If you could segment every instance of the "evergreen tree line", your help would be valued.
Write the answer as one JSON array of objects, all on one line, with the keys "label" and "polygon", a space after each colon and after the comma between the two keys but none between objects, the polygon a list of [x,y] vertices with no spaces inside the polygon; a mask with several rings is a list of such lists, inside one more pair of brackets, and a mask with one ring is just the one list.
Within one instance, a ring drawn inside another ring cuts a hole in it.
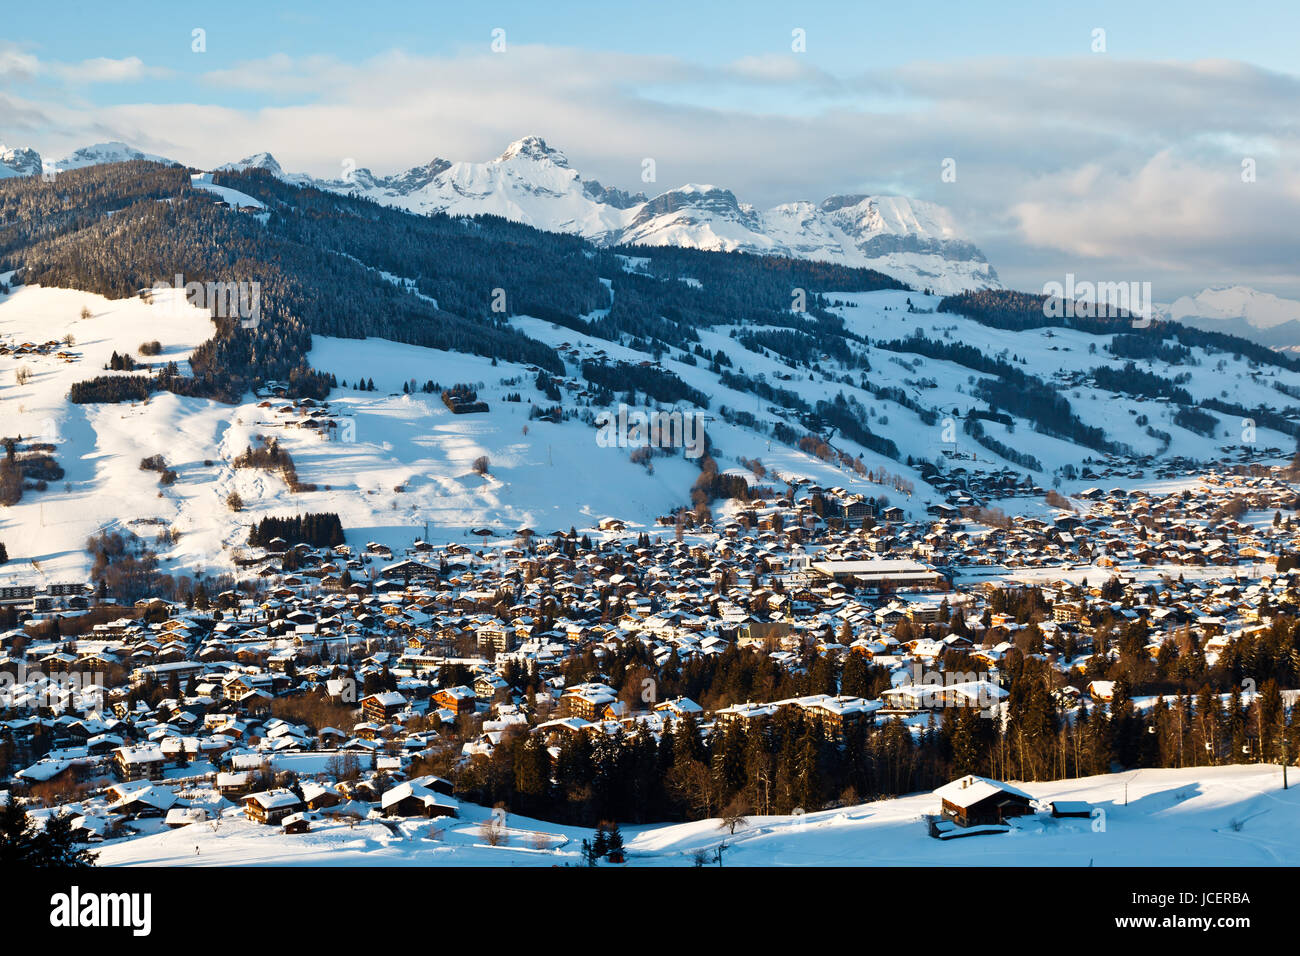
[{"label": "evergreen tree line", "polygon": [[612,392],[640,391],[652,400],[668,404],[685,402],[696,408],[705,409],[709,408],[709,397],[686,383],[673,372],[654,366],[643,366],[625,362],[609,363],[587,359],[582,362],[581,371],[585,379]]},{"label": "evergreen tree line", "polygon": [[815,413],[825,424],[837,427],[843,435],[870,450],[895,460],[899,460],[900,452],[895,442],[891,439],[874,434],[868,426],[869,412],[854,396],[847,397],[840,391],[832,401],[818,401],[815,406]]},{"label": "evergreen tree line", "polygon": [[1180,405],[1191,406],[1195,404],[1192,396],[1175,382],[1151,372],[1140,369],[1133,362],[1129,362],[1121,369],[1116,369],[1110,366],[1098,366],[1089,373],[1098,387],[1112,392],[1136,394],[1151,398],[1167,398]]},{"label": "evergreen tree line", "polygon": [[152,378],[146,376],[124,375],[107,375],[72,383],[68,397],[70,401],[77,404],[139,402],[145,401],[151,393],[154,382]]},{"label": "evergreen tree line", "polygon": [[1246,358],[1257,363],[1300,372],[1300,361],[1257,343],[1226,333],[1202,330],[1168,321],[1153,319],[1144,327],[1133,327],[1134,316],[1121,311],[1117,316],[1047,316],[1045,309],[1046,295],[998,289],[964,292],[946,297],[939,302],[938,310],[963,315],[990,327],[1012,331],[1049,327],[1064,327],[1099,335],[1114,334],[1125,339],[1116,354],[1147,357],[1136,353],[1138,340],[1154,343],[1149,347],[1152,356],[1159,355],[1164,342],[1171,337],[1186,349],[1196,347]]},{"label": "evergreen tree line", "polygon": [[1108,348],[1116,357],[1163,362],[1171,365],[1182,364],[1195,364],[1190,349],[1182,345],[1169,343],[1160,338],[1129,333],[1114,335]]},{"label": "evergreen tree line", "polygon": [[317,547],[332,547],[344,543],[345,539],[340,519],[336,513],[309,513],[285,517],[269,516],[254,523],[251,527],[248,544],[253,547],[266,547],[275,538],[281,538],[291,545],[302,543]]},{"label": "evergreen tree line", "polygon": [[65,812],[53,814],[47,817],[42,827],[37,828],[24,809],[11,799],[0,807],[0,865],[12,874],[19,868],[85,869],[94,866],[96,854],[78,841],[72,826],[73,814]]},{"label": "evergreen tree line", "polygon": [[[693,716],[669,722],[659,740],[645,727],[609,734],[563,733],[553,760],[540,734],[508,735],[489,757],[476,758],[453,772],[458,791],[473,800],[504,804],[513,811],[587,826],[605,818],[644,822],[697,819],[751,813],[792,813],[927,790],[967,772],[1018,780],[1066,779],[1136,768],[1202,766],[1295,758],[1300,730],[1286,715],[1277,680],[1265,679],[1258,696],[1246,701],[1237,687],[1224,703],[1209,685],[1139,711],[1126,681],[1118,680],[1111,704],[1068,706],[1053,690],[1059,676],[1041,658],[1012,654],[1004,681],[1009,691],[1005,720],[984,716],[975,708],[949,707],[936,714],[918,735],[895,719],[851,727],[839,736],[799,708],[785,707],[763,723],[718,725],[705,737]],[[839,676],[830,661],[815,658],[807,675],[769,673],[770,661],[743,664],[733,652],[732,660],[680,668],[678,689],[693,685],[685,670],[700,667],[694,678],[730,685],[719,699],[762,700],[841,689],[877,693],[887,676],[872,678],[869,665],[850,657]],[[630,660],[623,675],[639,687],[645,664]],[[710,699],[711,687],[703,685],[696,698]],[[674,687],[672,675],[665,675],[665,687]]]},{"label": "evergreen tree line", "polygon": [[1001,408],[1030,421],[1043,433],[1108,453],[1123,451],[1120,447],[1107,440],[1102,429],[1087,425],[1075,415],[1067,399],[1049,384],[1000,358],[990,356],[969,344],[929,339],[918,331],[908,338],[876,343],[877,347],[891,351],[920,354],[931,358],[953,362],[994,377],[977,381],[974,394],[995,409]]}]

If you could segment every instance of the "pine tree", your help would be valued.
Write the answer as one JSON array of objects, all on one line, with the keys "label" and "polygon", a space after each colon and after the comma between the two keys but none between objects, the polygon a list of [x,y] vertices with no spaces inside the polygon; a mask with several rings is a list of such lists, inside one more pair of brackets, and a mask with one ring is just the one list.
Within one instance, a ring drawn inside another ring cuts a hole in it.
[{"label": "pine tree", "polygon": [[0,866],[9,864],[40,868],[81,869],[93,866],[97,855],[77,842],[72,826],[73,815],[64,811],[48,817],[42,830],[38,832],[33,828],[25,811],[11,800],[0,811]]},{"label": "pine tree", "polygon": [[550,759],[549,754],[540,735],[531,734],[515,749],[514,758],[515,790],[529,801],[536,800],[539,807],[550,786]]},{"label": "pine tree", "polygon": [[610,824],[609,832],[607,838],[607,855],[612,861],[621,862],[623,858],[624,844],[620,829],[616,821]]},{"label": "pine tree", "polygon": [[847,696],[860,697],[869,697],[871,688],[869,668],[864,655],[851,651],[847,656],[842,672],[840,682],[840,693]]},{"label": "pine tree", "polygon": [[719,732],[715,732],[710,749],[712,753],[712,764],[711,768],[718,791],[720,803],[725,803],[745,785],[745,747],[744,732],[738,726],[732,725]]},{"label": "pine tree", "polygon": [[982,757],[983,749],[978,738],[980,718],[976,709],[967,707],[958,707],[948,710],[945,716],[945,729],[949,733],[952,756],[951,774],[954,778],[969,774],[979,774],[984,770]]},{"label": "pine tree", "polygon": [[26,864],[29,860],[33,851],[35,834],[24,811],[12,797],[0,809],[0,867],[12,872],[9,868]]}]

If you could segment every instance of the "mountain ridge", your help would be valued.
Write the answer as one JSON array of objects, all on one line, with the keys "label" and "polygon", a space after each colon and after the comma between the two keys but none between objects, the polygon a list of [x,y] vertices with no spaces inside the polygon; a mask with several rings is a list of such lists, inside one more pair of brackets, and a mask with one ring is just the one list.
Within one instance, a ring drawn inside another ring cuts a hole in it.
[{"label": "mountain ridge", "polygon": [[[959,234],[949,211],[936,203],[894,195],[836,194],[817,202],[797,200],[762,209],[745,202],[725,186],[688,183],[652,195],[634,193],[581,176],[562,151],[533,134],[514,141],[495,157],[482,163],[435,159],[388,175],[377,175],[368,167],[352,166],[336,179],[325,179],[288,171],[266,150],[216,167],[230,173],[258,167],[287,183],[357,196],[414,213],[440,212],[455,216],[495,215],[547,231],[578,235],[606,247],[625,245],[672,246],[710,251],[740,251],[876,269],[917,287],[943,294],[1002,286],[996,271],[973,242]],[[117,141],[85,147],[52,165],[56,171],[134,158],[170,162]],[[31,174],[11,169],[9,175]]]}]

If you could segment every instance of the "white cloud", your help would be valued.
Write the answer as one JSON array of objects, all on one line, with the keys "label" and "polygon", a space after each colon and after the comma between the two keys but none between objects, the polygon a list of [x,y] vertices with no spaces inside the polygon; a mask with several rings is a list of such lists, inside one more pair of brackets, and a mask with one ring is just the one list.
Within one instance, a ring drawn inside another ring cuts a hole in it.
[{"label": "white cloud", "polygon": [[0,81],[26,80],[34,77],[38,74],[40,67],[37,57],[14,48],[0,49]]},{"label": "white cloud", "polygon": [[163,78],[170,75],[170,71],[160,68],[147,66],[140,58],[134,56],[118,59],[102,57],[87,59],[75,64],[57,64],[52,67],[53,72],[69,83],[80,84],[114,83]]},{"label": "white cloud", "polygon": [[1129,174],[1094,165],[1041,177],[1028,185],[1010,212],[1026,245],[1058,250],[1079,260],[1127,262],[1130,270],[1260,269],[1271,271],[1300,257],[1300,233],[1293,226],[1300,218],[1300,194],[1288,186],[1300,172],[1293,160],[1289,170],[1277,165],[1258,168],[1256,182],[1243,182],[1240,165],[1229,160],[1214,165],[1193,161],[1164,150]]},{"label": "white cloud", "polygon": [[166,78],[172,74],[168,69],[147,66],[141,58],[134,56],[122,58],[96,57],[73,63],[43,61],[35,55],[11,45],[0,47],[0,82],[7,85],[35,81],[80,85],[107,84]]},{"label": "white cloud", "polygon": [[[512,140],[534,132],[565,151],[579,171],[606,184],[641,191],[641,159],[656,158],[659,191],[687,182],[718,182],[757,205],[849,192],[897,189],[946,204],[974,241],[998,251],[993,264],[1010,280],[1032,288],[1032,276],[1091,268],[1206,277],[1208,263],[1222,268],[1214,276],[1246,281],[1290,275],[1278,261],[1299,252],[1288,228],[1300,206],[1295,111],[1300,85],[1296,77],[1225,61],[1141,62],[1112,57],[981,59],[832,76],[793,56],[754,57],[711,68],[672,57],[515,45],[506,52],[423,58],[397,50],[356,63],[325,56],[273,56],[204,75],[205,90],[264,94],[261,109],[157,101],[93,108],[55,99],[11,104],[50,116],[52,140],[64,151],[110,137],[208,168],[263,149],[273,152],[285,168],[334,177],[344,156],[386,174],[432,158],[487,160]],[[149,68],[132,58],[66,66],[100,82],[137,77]],[[1240,160],[1247,147],[1258,160],[1258,182],[1240,183]],[[942,183],[939,165],[949,156],[957,161],[957,181]],[[31,62],[14,59],[11,69],[31,69]]]}]

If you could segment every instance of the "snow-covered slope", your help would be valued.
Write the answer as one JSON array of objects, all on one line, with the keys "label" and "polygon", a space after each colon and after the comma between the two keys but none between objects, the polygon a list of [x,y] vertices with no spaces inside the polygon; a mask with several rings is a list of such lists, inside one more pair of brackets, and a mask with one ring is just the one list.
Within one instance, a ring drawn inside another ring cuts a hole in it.
[{"label": "snow-covered slope", "polygon": [[[245,546],[250,523],[266,515],[314,511],[337,511],[350,538],[385,541],[398,551],[427,523],[430,540],[464,540],[470,528],[486,526],[507,537],[523,525],[543,530],[593,527],[601,517],[617,515],[647,528],[681,501],[699,469],[682,458],[656,460],[653,472],[632,462],[626,449],[598,447],[595,428],[580,422],[529,421],[530,401],[506,402],[508,393],[523,392],[534,405],[545,401],[525,366],[384,341],[314,338],[311,364],[354,385],[360,377],[375,380],[376,392],[341,387],[331,395],[331,412],[351,423],[353,442],[326,441],[290,423],[302,416],[282,413],[283,400],[266,405],[250,394],[237,406],[159,392],[143,403],[76,405],[66,400],[71,384],[102,374],[112,352],[134,354],[137,362],[178,362],[184,375],[190,351],[215,331],[207,315],[172,293],[157,293],[151,306],[136,298],[116,300],[70,290],[21,287],[0,299],[0,344],[57,342],[72,358],[33,354],[0,356],[0,402],[7,415],[1,434],[50,443],[67,475],[44,491],[28,491],[17,505],[0,509],[0,536],[12,560],[0,569],[0,582],[40,573],[58,581],[83,577],[89,566],[85,540],[100,530],[130,531],[156,547],[167,570],[229,568],[235,549]],[[292,494],[277,473],[232,467],[232,459],[257,441],[255,436],[275,437],[293,457],[301,480],[317,489]],[[475,382],[491,413],[454,416],[433,393],[403,394],[403,384],[431,379],[444,385]],[[159,453],[179,476],[166,488],[139,462]],[[158,338],[163,354],[145,359],[138,346]],[[179,532],[179,539],[164,546],[153,542],[164,527]],[[488,475],[477,475],[471,465],[483,454],[491,461]],[[239,513],[226,506],[233,491],[245,502]],[[26,367],[31,379],[19,385],[16,373]],[[835,470],[824,463],[819,472],[826,481]]]},{"label": "snow-covered slope", "polygon": [[[793,816],[751,816],[731,834],[715,819],[679,824],[622,827],[628,866],[691,866],[700,851],[709,859],[723,841],[725,866],[1289,866],[1300,858],[1300,787],[1282,791],[1279,767],[1255,765],[1211,768],[1155,769],[1053,782],[1016,784],[1044,807],[1052,800],[1083,801],[1098,813],[1089,819],[1054,818],[1047,811],[1015,820],[1009,833],[942,841],[928,837],[923,815],[939,813],[939,800],[932,792]],[[113,840],[96,847],[101,866],[357,866],[538,866],[581,865],[581,844],[593,831],[515,816],[506,818],[506,838],[494,847],[483,839],[481,828],[491,809],[462,803],[460,818],[430,821],[412,818],[387,826],[372,819],[355,825],[322,821],[307,835],[292,835],[247,821],[234,807],[220,820],[167,830],[160,821],[143,821],[147,834]]]}]

